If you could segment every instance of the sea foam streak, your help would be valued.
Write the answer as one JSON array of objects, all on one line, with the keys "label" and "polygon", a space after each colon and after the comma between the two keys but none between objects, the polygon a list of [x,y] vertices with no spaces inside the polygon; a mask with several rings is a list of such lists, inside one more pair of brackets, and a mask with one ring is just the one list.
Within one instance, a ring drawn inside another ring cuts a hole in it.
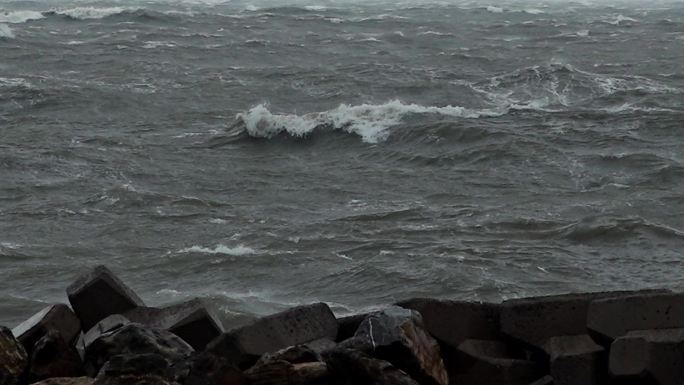
[{"label": "sea foam streak", "polygon": [[0,24],[0,38],[13,38],[15,37],[13,32],[10,28],[10,27],[5,24]]},{"label": "sea foam streak", "polygon": [[255,254],[256,252],[255,250],[249,247],[243,245],[239,245],[235,247],[230,247],[220,244],[219,244],[212,248],[205,247],[199,246],[194,246],[180,250],[179,253],[193,253],[216,254],[221,254],[233,256],[239,256]]},{"label": "sea foam streak", "polygon": [[14,11],[4,11],[0,10],[0,23],[14,23],[12,24],[24,23],[28,21],[41,19],[45,17],[41,12],[28,10]]},{"label": "sea foam streak", "polygon": [[108,7],[104,8],[90,7],[76,7],[76,8],[52,10],[56,14],[67,16],[76,19],[84,20],[89,19],[101,19],[110,16],[119,14],[126,11],[133,11],[137,9],[131,9],[120,7]]},{"label": "sea foam streak", "polygon": [[238,114],[236,118],[242,121],[249,135],[255,137],[270,138],[283,132],[296,137],[302,137],[312,133],[317,127],[325,127],[357,134],[367,143],[376,143],[384,140],[388,137],[390,128],[401,123],[404,117],[410,114],[436,114],[446,116],[466,118],[476,118],[486,116],[501,116],[507,111],[501,111],[485,109],[481,110],[472,110],[458,106],[446,106],[442,107],[407,104],[395,100],[381,105],[363,104],[354,106],[343,104],[332,110],[301,115],[289,114],[273,114],[265,105],[257,105],[247,112]]}]

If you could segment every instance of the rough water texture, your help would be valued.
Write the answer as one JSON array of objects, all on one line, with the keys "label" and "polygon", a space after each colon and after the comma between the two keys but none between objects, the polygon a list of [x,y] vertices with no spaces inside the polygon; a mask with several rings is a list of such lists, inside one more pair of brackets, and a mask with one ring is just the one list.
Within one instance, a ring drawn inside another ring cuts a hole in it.
[{"label": "rough water texture", "polygon": [[416,295],[489,300],[572,291],[667,287],[684,290],[681,266],[684,228],[684,2],[641,3],[323,2],[43,2],[0,2],[0,324],[13,326],[50,302],[66,300],[63,288],[81,267],[105,263],[153,306],[199,295],[215,299],[226,313],[266,314],[301,302],[327,301],[339,315]]}]

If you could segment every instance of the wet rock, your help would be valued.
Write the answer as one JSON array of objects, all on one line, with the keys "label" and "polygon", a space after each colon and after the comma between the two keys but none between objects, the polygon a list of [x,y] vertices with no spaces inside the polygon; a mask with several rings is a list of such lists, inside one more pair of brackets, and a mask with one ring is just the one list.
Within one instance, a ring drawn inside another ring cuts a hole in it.
[{"label": "wet rock", "polygon": [[188,361],[189,370],[183,381],[183,385],[245,385],[247,381],[243,373],[236,367],[228,362],[227,360],[206,352],[199,352],[194,354]]},{"label": "wet rock", "polygon": [[546,350],[550,357],[550,373],[557,385],[596,385],[605,384],[607,381],[606,353],[604,348],[593,341],[587,334],[583,335],[552,337],[547,344]]},{"label": "wet rock", "polygon": [[660,329],[658,330],[642,330],[630,332],[626,335],[615,340],[611,346],[609,362],[609,368],[612,375],[616,379],[616,383],[668,385],[680,385],[684,383],[684,329]]},{"label": "wet rock", "polygon": [[588,328],[604,341],[611,341],[634,330],[678,328],[684,328],[684,293],[641,293],[641,294],[596,300],[592,302],[588,309],[587,324]]},{"label": "wet rock", "polygon": [[353,337],[361,323],[373,313],[363,313],[361,314],[356,314],[342,317],[337,320],[338,324],[338,333],[337,337],[335,341],[339,342],[347,339]]},{"label": "wet rock", "polygon": [[50,330],[39,340],[35,344],[30,355],[29,376],[30,383],[35,382],[45,379],[55,377],[79,377],[85,374],[82,368],[82,361],[75,348],[65,341],[61,332],[54,330]]},{"label": "wet rock", "polygon": [[500,338],[499,313],[499,305],[490,303],[440,300],[425,298],[415,298],[400,302],[396,305],[406,308],[416,310],[422,315],[425,327],[428,332],[440,341],[454,348],[459,346],[465,339],[474,339],[495,340]]},{"label": "wet rock", "polygon": [[279,350],[291,346],[304,343],[323,338],[334,339],[337,334],[337,322],[332,312],[326,304],[322,303],[296,307],[280,313],[261,318],[252,323],[223,334],[209,344],[206,350],[211,353],[225,358],[242,368],[248,367],[255,362],[262,354]]},{"label": "wet rock", "polygon": [[114,314],[109,316],[98,322],[98,323],[85,333],[82,343],[84,348],[90,345],[94,341],[101,337],[102,335],[119,328],[132,322],[129,319],[123,316],[118,314]]},{"label": "wet rock", "polygon": [[11,331],[7,327],[0,326],[0,385],[15,385],[19,383],[20,378],[23,374],[26,368],[28,359],[26,351],[20,342],[16,340]]},{"label": "wet rock", "polygon": [[81,321],[83,330],[88,330],[101,320],[112,314],[120,314],[139,306],[144,306],[143,301],[108,269],[104,266],[99,266],[79,276],[67,289],[69,301],[75,313]]},{"label": "wet rock", "polygon": [[142,354],[123,354],[112,356],[102,367],[98,373],[97,378],[102,379],[106,377],[116,377],[130,375],[153,375],[167,378],[169,375],[170,362],[162,355],[155,353],[146,353]]},{"label": "wet rock", "polygon": [[63,377],[51,378],[43,380],[39,382],[34,383],[33,385],[91,385],[95,381],[92,377]]},{"label": "wet rock", "polygon": [[66,343],[71,344],[77,339],[81,331],[81,326],[80,321],[69,307],[63,304],[56,304],[46,307],[13,329],[12,332],[23,345],[26,350],[30,354],[36,342],[51,330],[55,330],[59,332]]},{"label": "wet rock", "polygon": [[590,302],[597,300],[616,297],[621,299],[636,292],[617,292],[602,292],[558,295],[517,299],[505,301],[501,306],[501,316],[500,320],[502,333],[541,351],[543,350],[549,338],[556,336],[565,336],[587,334],[587,317]]},{"label": "wet rock", "polygon": [[181,361],[188,357],[193,351],[192,347],[175,335],[167,331],[152,329],[136,323],[131,323],[103,334],[87,346],[85,355],[86,367],[90,375],[96,373],[108,360],[117,355],[127,355],[156,354],[164,358],[170,363]]},{"label": "wet rock", "polygon": [[403,371],[395,367],[389,362],[371,357],[359,351],[345,348],[337,347],[323,354],[326,363],[330,372],[330,376],[335,379],[335,384],[344,385],[358,385],[362,384],[385,385],[420,385],[416,381]]},{"label": "wet rock", "polygon": [[314,362],[292,363],[282,360],[266,360],[257,364],[244,373],[250,385],[309,385],[324,384],[328,383],[329,375],[326,362]]},{"label": "wet rock", "polygon": [[501,341],[481,340],[468,339],[461,343],[458,348],[459,358],[453,362],[459,366],[449,368],[453,384],[466,385],[526,385],[537,379],[544,374],[539,364],[526,358],[524,354],[513,347]]},{"label": "wet rock", "polygon": [[388,361],[408,374],[422,384],[448,385],[448,375],[441,357],[439,343],[425,331],[420,313],[409,309],[393,306],[371,315],[361,324],[353,338],[340,344],[345,347],[351,347],[365,352],[375,357]]},{"label": "wet rock", "polygon": [[552,376],[548,375],[546,375],[538,380],[531,383],[529,384],[532,385],[554,385],[554,380]]},{"label": "wet rock", "polygon": [[151,375],[123,375],[125,376],[97,378],[91,385],[181,385],[178,383],[159,376]]},{"label": "wet rock", "polygon": [[205,348],[207,344],[220,335],[223,331],[221,322],[218,318],[214,309],[207,301],[197,298],[185,302],[161,308],[144,307],[133,309],[123,315],[135,322],[141,323],[155,328],[167,330],[177,335],[187,342],[197,350],[201,350]]}]

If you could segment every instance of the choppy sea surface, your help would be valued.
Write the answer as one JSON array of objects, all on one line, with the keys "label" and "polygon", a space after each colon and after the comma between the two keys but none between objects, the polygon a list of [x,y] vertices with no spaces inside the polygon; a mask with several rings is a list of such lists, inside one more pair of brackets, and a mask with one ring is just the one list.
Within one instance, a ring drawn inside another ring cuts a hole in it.
[{"label": "choppy sea surface", "polygon": [[13,326],[48,303],[66,300],[64,289],[81,268],[105,263],[153,306],[198,296],[213,298],[227,314],[263,315],[297,304],[326,300],[339,315],[414,296],[485,300],[574,291],[663,287],[684,290],[684,2],[563,2],[365,1],[361,2],[289,1],[122,1],[88,2],[0,0],[0,324]]}]

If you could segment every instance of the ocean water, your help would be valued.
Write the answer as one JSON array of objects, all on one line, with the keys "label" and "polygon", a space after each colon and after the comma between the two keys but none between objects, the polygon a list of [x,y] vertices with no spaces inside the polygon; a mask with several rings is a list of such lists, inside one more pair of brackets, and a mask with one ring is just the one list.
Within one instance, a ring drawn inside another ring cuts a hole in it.
[{"label": "ocean water", "polygon": [[0,0],[0,324],[13,326],[50,302],[67,300],[64,290],[81,268],[106,264],[153,306],[198,296],[212,298],[227,316],[263,315],[297,304],[325,300],[340,315],[415,296],[497,301],[506,298],[573,291],[666,287],[684,290],[684,2],[569,2],[397,1],[116,1]]}]

